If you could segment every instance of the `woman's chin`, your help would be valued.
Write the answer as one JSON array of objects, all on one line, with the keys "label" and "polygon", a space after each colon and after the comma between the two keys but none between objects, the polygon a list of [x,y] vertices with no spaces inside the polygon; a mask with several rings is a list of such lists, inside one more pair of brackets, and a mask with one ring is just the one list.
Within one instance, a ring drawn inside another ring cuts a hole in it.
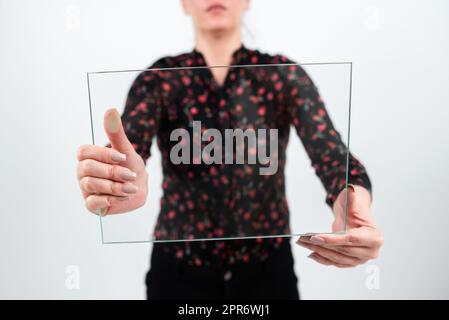
[{"label": "woman's chin", "polygon": [[210,32],[220,32],[227,31],[233,29],[233,23],[230,22],[228,18],[224,17],[216,17],[213,19],[209,19],[209,21],[205,24],[203,29]]},{"label": "woman's chin", "polygon": [[211,34],[217,35],[218,36],[227,33],[233,29],[228,26],[229,25],[220,25],[216,24],[218,25],[210,26],[204,30]]}]

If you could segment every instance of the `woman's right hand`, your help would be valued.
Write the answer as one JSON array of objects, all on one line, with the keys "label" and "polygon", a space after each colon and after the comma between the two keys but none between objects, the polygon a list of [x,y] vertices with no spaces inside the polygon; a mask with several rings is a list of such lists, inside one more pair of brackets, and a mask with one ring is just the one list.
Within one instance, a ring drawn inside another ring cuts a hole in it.
[{"label": "woman's right hand", "polygon": [[78,155],[78,159],[77,176],[87,209],[93,213],[103,215],[128,212],[144,205],[147,195],[147,174],[145,165],[141,156],[136,153],[132,145],[125,134],[119,114],[116,109],[110,109],[105,113],[104,120],[104,128],[111,144],[111,148],[93,145],[84,145],[79,148]]}]

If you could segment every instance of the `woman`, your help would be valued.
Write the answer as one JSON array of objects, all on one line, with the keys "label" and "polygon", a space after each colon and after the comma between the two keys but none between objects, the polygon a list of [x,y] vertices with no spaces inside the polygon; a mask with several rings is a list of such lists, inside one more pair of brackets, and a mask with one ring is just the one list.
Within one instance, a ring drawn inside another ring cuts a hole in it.
[{"label": "woman", "polygon": [[[147,175],[144,162],[149,158],[152,138],[156,136],[162,155],[164,176],[161,209],[154,236],[161,239],[181,238],[223,237],[238,229],[240,234],[259,235],[288,233],[288,206],[285,198],[284,179],[285,152],[290,125],[294,126],[327,193],[326,202],[332,209],[335,217],[332,227],[334,231],[343,231],[344,215],[346,157],[345,148],[326,111],[313,82],[301,68],[274,67],[262,75],[254,68],[223,68],[199,69],[194,75],[188,71],[170,72],[143,72],[132,85],[122,117],[113,109],[105,113],[105,128],[112,148],[88,145],[82,146],[79,151],[78,177],[88,210],[105,215],[130,211],[143,205],[147,195]],[[243,298],[299,299],[297,283],[289,241],[285,238],[259,239],[252,240],[233,240],[154,244],[150,268],[146,278],[147,296],[152,299]],[[222,131],[226,128],[279,128],[278,171],[270,176],[259,176],[248,165],[175,165],[169,160],[170,149],[173,145],[169,135],[175,128],[188,127],[194,119]],[[241,17],[248,8],[249,0],[210,1],[206,0],[183,0],[183,8],[193,19],[195,31],[195,49],[191,52],[158,60],[151,68],[159,68],[290,63],[288,59],[280,55],[273,56],[247,49],[241,42]],[[298,244],[311,250],[310,258],[321,264],[342,267],[353,267],[376,257],[383,241],[381,232],[375,224],[371,211],[371,182],[363,166],[351,153],[349,178],[347,232],[343,234],[324,234],[300,237]],[[242,98],[250,96],[247,91],[257,93],[256,101]],[[241,83],[250,77],[258,81]]]}]

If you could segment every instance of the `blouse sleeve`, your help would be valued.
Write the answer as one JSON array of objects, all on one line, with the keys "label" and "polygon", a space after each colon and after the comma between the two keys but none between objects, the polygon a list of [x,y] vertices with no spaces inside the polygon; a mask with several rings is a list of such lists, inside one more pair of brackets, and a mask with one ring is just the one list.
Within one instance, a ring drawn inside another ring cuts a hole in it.
[{"label": "blouse sleeve", "polygon": [[[347,147],[343,142],[340,134],[334,126],[316,87],[312,80],[302,68],[298,66],[290,66],[287,75],[287,81],[290,92],[287,94],[288,98],[288,106],[291,122],[300,138],[311,161],[311,164],[325,189],[327,194],[325,201],[331,208],[340,191],[344,189],[346,180]],[[349,162],[348,183],[365,187],[370,193],[372,198],[372,187],[370,179],[363,164],[350,151],[349,156]]]},{"label": "blouse sleeve", "polygon": [[[164,99],[160,89],[161,85],[161,81],[157,71],[148,70],[139,74],[130,87],[126,101],[124,111],[121,117],[125,132],[137,153],[142,157],[145,163],[151,155],[151,149],[152,141],[159,129],[160,124],[164,117]],[[157,62],[148,69],[159,67]]]}]

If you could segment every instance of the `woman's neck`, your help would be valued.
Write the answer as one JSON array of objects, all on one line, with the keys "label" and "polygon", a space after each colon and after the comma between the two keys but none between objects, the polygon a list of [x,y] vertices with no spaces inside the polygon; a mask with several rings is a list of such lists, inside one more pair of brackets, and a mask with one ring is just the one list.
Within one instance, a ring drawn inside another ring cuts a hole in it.
[{"label": "woman's neck", "polygon": [[[240,27],[232,31],[210,33],[206,33],[196,30],[195,49],[203,55],[207,66],[227,66],[231,64],[233,53],[242,46]],[[211,68],[211,72],[216,82],[221,86],[224,84],[228,72],[228,68]]]},{"label": "woman's neck", "polygon": [[195,45],[195,49],[200,52],[204,57],[205,61],[208,66],[226,66],[230,64],[232,60],[232,56],[235,51],[240,48],[242,44],[240,28],[236,28],[235,30],[223,32],[209,33],[198,31],[196,32]]}]

